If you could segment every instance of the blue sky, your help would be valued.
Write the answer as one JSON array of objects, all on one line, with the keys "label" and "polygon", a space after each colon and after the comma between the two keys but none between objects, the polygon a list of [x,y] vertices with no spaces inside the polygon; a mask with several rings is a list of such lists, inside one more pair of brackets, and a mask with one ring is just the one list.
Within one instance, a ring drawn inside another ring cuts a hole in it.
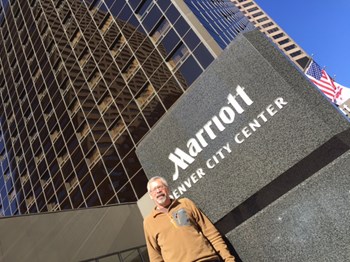
[{"label": "blue sky", "polygon": [[350,0],[338,0],[334,1],[326,0],[295,0],[291,1],[271,0],[254,0],[258,5],[309,55],[313,54],[314,59],[321,67],[325,67],[328,74],[333,77],[336,74],[336,82],[345,86],[350,87]]}]

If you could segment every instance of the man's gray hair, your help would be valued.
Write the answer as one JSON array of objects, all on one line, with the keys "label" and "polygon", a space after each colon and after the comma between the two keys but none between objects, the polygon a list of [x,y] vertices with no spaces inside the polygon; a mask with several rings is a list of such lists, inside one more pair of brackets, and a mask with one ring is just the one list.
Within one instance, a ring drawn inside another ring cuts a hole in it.
[{"label": "man's gray hair", "polygon": [[160,176],[155,176],[151,178],[150,179],[147,184],[147,191],[150,192],[150,183],[156,180],[161,180],[162,183],[167,187],[168,187],[168,184],[165,178]]}]

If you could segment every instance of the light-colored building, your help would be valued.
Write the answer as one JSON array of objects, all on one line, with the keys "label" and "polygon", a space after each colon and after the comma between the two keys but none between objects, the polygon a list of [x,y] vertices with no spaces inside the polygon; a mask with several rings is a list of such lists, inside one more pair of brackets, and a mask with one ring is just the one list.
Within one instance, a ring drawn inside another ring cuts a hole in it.
[{"label": "light-colored building", "polygon": [[304,71],[308,64],[310,58],[306,52],[270,17],[266,14],[256,2],[252,0],[231,0],[259,30],[265,34],[287,55],[298,67]]}]

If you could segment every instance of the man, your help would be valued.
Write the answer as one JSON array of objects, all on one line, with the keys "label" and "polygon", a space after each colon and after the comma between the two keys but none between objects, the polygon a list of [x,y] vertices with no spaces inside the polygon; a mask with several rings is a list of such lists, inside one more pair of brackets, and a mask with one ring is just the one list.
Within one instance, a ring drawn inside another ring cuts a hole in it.
[{"label": "man", "polygon": [[209,220],[195,205],[191,200],[185,198],[177,200],[170,199],[167,181],[161,177],[157,176],[150,179],[147,185],[147,189],[151,198],[155,203],[155,207],[151,214],[144,219],[144,229],[148,252],[151,262],[163,261],[167,262],[216,261],[227,261],[232,262],[236,260],[229,252],[225,243],[220,234],[214,226]]}]

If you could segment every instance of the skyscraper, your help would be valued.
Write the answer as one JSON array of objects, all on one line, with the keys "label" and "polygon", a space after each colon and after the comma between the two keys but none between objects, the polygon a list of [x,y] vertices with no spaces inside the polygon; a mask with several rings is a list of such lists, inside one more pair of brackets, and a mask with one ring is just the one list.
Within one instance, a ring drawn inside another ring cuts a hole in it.
[{"label": "skyscraper", "polygon": [[230,1],[225,1],[115,0],[94,1],[58,0],[2,0],[0,7],[0,210],[6,216],[133,202],[140,198],[146,191],[145,187],[147,180],[135,153],[136,146],[162,116],[239,32],[255,28]]},{"label": "skyscraper", "polygon": [[305,70],[310,58],[300,46],[279,26],[256,4],[254,0],[231,0],[256,27],[258,29],[265,34],[280,48],[282,52],[286,54],[300,69]]}]

